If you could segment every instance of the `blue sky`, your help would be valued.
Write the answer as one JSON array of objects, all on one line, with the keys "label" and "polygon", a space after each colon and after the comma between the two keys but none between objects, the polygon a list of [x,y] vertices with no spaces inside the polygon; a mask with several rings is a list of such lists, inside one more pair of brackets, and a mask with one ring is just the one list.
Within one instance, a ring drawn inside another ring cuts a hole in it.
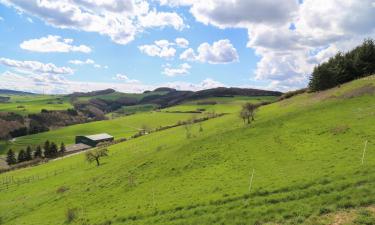
[{"label": "blue sky", "polygon": [[[345,51],[358,44],[365,38],[373,37],[374,25],[374,0],[365,1],[360,5],[354,1],[332,1],[324,6],[321,1],[304,1],[286,0],[277,4],[272,1],[246,0],[231,1],[219,0],[198,1],[194,0],[110,0],[105,3],[99,0],[63,0],[59,2],[48,0],[43,4],[35,0],[26,1],[16,0],[0,0],[0,88],[18,89],[37,92],[62,93],[110,88],[126,92],[137,92],[161,86],[195,90],[220,86],[233,86],[283,90],[297,89],[306,85],[313,66],[339,51]],[[348,21],[348,17],[353,7],[357,8],[362,18]],[[188,41],[188,45],[181,46],[176,43],[176,37]],[[194,54],[181,58],[181,54],[190,49]],[[154,42],[161,40],[168,41],[162,46]],[[334,11],[339,4],[341,11]],[[324,23],[316,17],[324,19]]]}]

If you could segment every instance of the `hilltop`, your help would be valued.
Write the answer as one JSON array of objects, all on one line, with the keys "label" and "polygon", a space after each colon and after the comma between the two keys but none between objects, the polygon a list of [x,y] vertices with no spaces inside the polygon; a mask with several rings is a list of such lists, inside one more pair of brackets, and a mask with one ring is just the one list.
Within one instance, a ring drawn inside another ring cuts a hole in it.
[{"label": "hilltop", "polygon": [[[16,181],[1,185],[0,206],[0,217],[3,224],[189,224],[335,224],[341,215],[345,215],[345,224],[362,224],[366,221],[374,222],[375,186],[375,149],[373,141],[375,137],[374,97],[375,77],[371,76],[324,91],[313,93],[304,93],[258,108],[255,121],[249,126],[244,124],[237,114],[241,106],[247,99],[224,97],[211,98],[219,101],[214,105],[203,105],[206,110],[226,111],[227,115],[186,127],[182,126],[157,132],[110,146],[109,155],[99,167],[85,162],[84,155],[80,154],[45,164],[0,175],[0,179]],[[191,101],[162,111],[189,111],[201,108],[196,102]],[[365,143],[367,152],[363,155]]]}]

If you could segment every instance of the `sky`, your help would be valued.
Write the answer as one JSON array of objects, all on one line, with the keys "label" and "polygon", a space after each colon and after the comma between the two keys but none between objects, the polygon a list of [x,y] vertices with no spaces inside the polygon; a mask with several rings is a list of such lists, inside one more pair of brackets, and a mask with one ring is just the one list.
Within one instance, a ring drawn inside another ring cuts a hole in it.
[{"label": "sky", "polygon": [[375,0],[186,0],[4,0],[0,0],[0,88],[51,94],[63,94],[78,91],[82,92],[110,88],[123,92],[141,92],[159,87],[168,87],[184,90],[198,90],[219,87],[241,87],[285,91],[306,87],[313,68],[339,52],[345,52],[358,45],[365,39],[375,37]]}]

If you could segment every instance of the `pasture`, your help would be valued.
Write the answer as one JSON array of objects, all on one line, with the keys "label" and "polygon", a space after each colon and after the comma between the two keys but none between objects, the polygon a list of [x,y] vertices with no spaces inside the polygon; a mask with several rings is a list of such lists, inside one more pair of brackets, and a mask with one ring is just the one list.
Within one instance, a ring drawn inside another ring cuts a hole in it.
[{"label": "pasture", "polygon": [[[348,215],[347,224],[372,224],[375,220],[373,207],[375,203],[375,120],[374,112],[375,100],[373,91],[363,91],[365,86],[375,86],[375,80],[361,79],[324,92],[302,94],[283,101],[264,106],[258,110],[255,122],[245,126],[235,110],[224,116],[187,127],[182,126],[158,132],[109,147],[110,154],[99,167],[85,162],[83,154],[77,155],[45,164],[0,175],[0,179],[20,180],[30,177],[46,177],[19,185],[15,183],[1,186],[0,205],[0,218],[3,224],[171,224],[331,224],[337,221],[337,215]],[[149,117],[151,122],[174,114],[147,113],[138,115],[142,121]],[[186,134],[188,128],[192,135],[188,138]],[[366,154],[362,154],[367,140]],[[54,171],[64,171],[52,175]]]}]

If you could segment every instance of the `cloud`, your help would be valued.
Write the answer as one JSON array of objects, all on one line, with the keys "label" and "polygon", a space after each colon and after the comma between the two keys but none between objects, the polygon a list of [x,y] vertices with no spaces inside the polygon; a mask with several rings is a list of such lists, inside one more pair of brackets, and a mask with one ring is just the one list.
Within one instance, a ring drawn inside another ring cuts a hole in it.
[{"label": "cloud", "polygon": [[[110,88],[114,89],[121,92],[130,93],[141,93],[147,90],[152,90],[158,87],[168,87],[175,88],[179,90],[191,90],[195,91],[205,89],[224,86],[222,83],[208,78],[199,83],[175,82],[164,83],[157,85],[147,85],[140,82],[106,82],[102,83],[92,82],[71,81],[64,77],[57,75],[30,75],[20,74],[13,72],[6,71],[0,75],[0,89],[9,89],[36,93],[55,94],[66,94],[76,92],[85,92]],[[125,77],[121,76],[119,77],[121,78],[127,79]]]},{"label": "cloud", "polygon": [[95,61],[91,59],[86,59],[85,61],[77,60],[70,60],[69,63],[71,64],[78,65],[91,64],[95,64]]},{"label": "cloud", "polygon": [[176,82],[172,82],[162,85],[164,86],[172,88],[179,90],[189,90],[196,91],[201,90],[214,88],[221,87],[225,87],[225,85],[220,82],[214,80],[210,78],[207,78],[201,82],[196,84],[187,82],[182,82],[178,81]]},{"label": "cloud", "polygon": [[189,45],[189,41],[187,39],[183,38],[176,38],[175,41],[178,46],[182,48],[187,48]]},{"label": "cloud", "polygon": [[5,20],[4,19],[4,18],[0,16],[0,22]]},{"label": "cloud", "polygon": [[150,10],[146,15],[139,17],[139,22],[141,26],[146,28],[161,27],[171,26],[175,29],[177,30],[181,30],[185,27],[183,19],[177,14],[176,13],[166,12],[158,12],[155,10]]},{"label": "cloud", "polygon": [[107,1],[85,0],[62,0],[58,1],[50,0],[31,0],[27,1],[17,0],[0,0],[6,6],[15,8],[17,11],[40,18],[47,24],[62,29],[70,29],[88,32],[93,32],[107,36],[114,42],[120,44],[127,44],[135,39],[136,34],[144,32],[146,28],[169,27],[179,30],[183,29],[185,26],[182,18],[176,12],[159,12],[155,9],[150,9],[148,1],[138,0],[113,0]]},{"label": "cloud", "polygon": [[199,61],[203,63],[218,64],[226,64],[236,62],[240,59],[239,58],[237,51],[228,39],[220,40],[215,42],[211,45],[208,43],[203,43],[199,46],[197,50],[197,55],[194,50],[190,48],[186,50],[180,55],[180,59],[190,61]]},{"label": "cloud", "polygon": [[70,52],[76,52],[89,53],[91,52],[91,48],[85,45],[81,45],[77,46],[72,45],[73,41],[72,39],[63,39],[59,36],[51,35],[46,36],[48,37],[44,37],[37,39],[33,39],[25,41],[24,41],[20,44],[20,48],[24,49],[25,50],[36,52],[40,52],[44,53],[53,52],[65,53]]},{"label": "cloud", "polygon": [[69,63],[75,65],[93,65],[93,67],[98,68],[108,69],[108,66],[104,66],[96,63],[94,60],[90,59],[86,59],[85,61],[79,60],[70,60]]},{"label": "cloud", "polygon": [[5,58],[0,58],[0,64],[1,64],[8,67],[16,69],[18,71],[20,71],[28,73],[45,74],[56,75],[73,74],[74,70],[68,67],[58,67],[55,65],[51,63],[45,64],[38,61],[21,61]]},{"label": "cloud", "polygon": [[[373,0],[358,1],[354,0],[306,0],[302,1],[286,0],[276,6],[273,0],[238,0],[234,1],[216,0],[199,1],[195,0],[159,0],[160,4],[175,7],[185,6],[190,8],[190,12],[198,22],[215,26],[222,29],[229,28],[242,28],[248,30],[248,47],[253,49],[260,59],[253,75],[255,79],[269,82],[271,87],[286,91],[288,87],[292,89],[306,86],[314,65],[322,62],[340,51],[346,51],[361,43],[366,38],[375,36],[375,9]],[[188,48],[179,58],[186,60],[199,60],[199,54]]]},{"label": "cloud", "polygon": [[150,45],[143,45],[138,47],[141,52],[147,55],[156,57],[165,58],[170,58],[174,57],[176,53],[176,49],[168,46],[175,45],[166,40],[157,40],[159,41],[155,41],[154,44]]},{"label": "cloud", "polygon": [[190,71],[191,67],[189,64],[185,63],[183,63],[176,68],[170,67],[172,66],[168,64],[163,66],[164,68],[163,74],[164,74],[169,77],[173,77],[178,76],[189,74],[189,69]]},{"label": "cloud", "polygon": [[140,81],[134,79],[130,79],[127,75],[123,74],[116,74],[116,75],[113,79],[126,82],[127,83],[140,83]]}]

